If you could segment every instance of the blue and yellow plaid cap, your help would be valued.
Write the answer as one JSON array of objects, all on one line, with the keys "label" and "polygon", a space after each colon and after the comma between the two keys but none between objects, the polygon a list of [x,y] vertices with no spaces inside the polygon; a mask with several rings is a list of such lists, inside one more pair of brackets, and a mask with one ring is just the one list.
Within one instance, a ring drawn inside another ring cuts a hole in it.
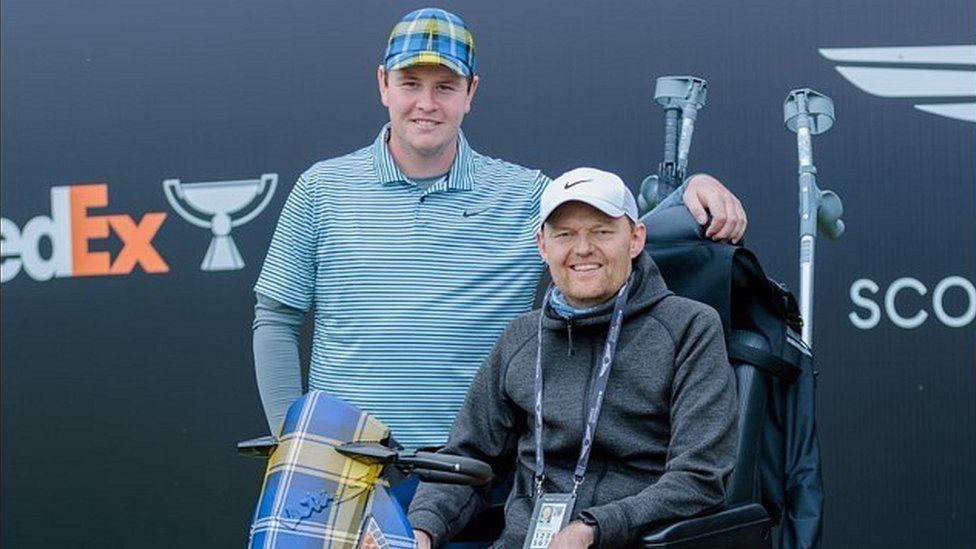
[{"label": "blue and yellow plaid cap", "polygon": [[440,8],[424,8],[409,13],[395,25],[391,33],[384,58],[384,64],[388,72],[418,65],[442,65],[463,76],[469,77],[475,74],[475,58],[473,37],[462,19],[456,15]]}]

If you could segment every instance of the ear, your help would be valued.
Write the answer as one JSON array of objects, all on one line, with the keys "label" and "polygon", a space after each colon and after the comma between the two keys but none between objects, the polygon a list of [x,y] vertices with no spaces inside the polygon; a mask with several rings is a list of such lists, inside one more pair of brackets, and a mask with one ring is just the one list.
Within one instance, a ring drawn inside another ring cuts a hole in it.
[{"label": "ear", "polygon": [[541,227],[536,234],[536,238],[537,248],[541,257],[542,257],[543,261],[547,262],[547,256],[545,247],[545,243],[543,235],[543,231]]},{"label": "ear", "polygon": [[383,65],[379,65],[377,68],[377,83],[381,98],[381,102],[384,107],[388,107],[388,92],[389,88],[388,75]]},{"label": "ear", "polygon": [[636,258],[644,248],[646,241],[646,225],[642,222],[638,221],[631,230],[630,251],[630,255],[631,259]]},{"label": "ear", "polygon": [[470,111],[473,99],[474,96],[479,84],[479,78],[476,74],[472,79],[467,95],[465,109],[465,114],[468,114]]}]

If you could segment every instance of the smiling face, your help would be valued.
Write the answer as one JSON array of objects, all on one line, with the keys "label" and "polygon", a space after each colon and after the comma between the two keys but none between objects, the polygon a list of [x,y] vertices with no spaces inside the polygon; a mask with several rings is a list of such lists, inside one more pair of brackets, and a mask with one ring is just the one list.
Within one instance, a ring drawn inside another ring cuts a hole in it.
[{"label": "smiling face", "polygon": [[583,202],[571,201],[560,206],[550,215],[537,235],[537,242],[540,254],[547,263],[554,282],[564,295],[569,305],[579,309],[591,307],[607,301],[616,294],[630,276],[633,258],[640,254],[646,240],[646,229],[643,223],[633,223],[625,216],[614,218]]},{"label": "smiling face", "polygon": [[446,163],[445,169],[449,168],[455,154],[458,131],[465,114],[469,112],[478,81],[477,75],[469,83],[468,79],[440,65],[421,65],[388,72],[380,65],[377,74],[382,104],[388,108],[391,123],[390,152],[403,170],[416,177],[415,167]]}]

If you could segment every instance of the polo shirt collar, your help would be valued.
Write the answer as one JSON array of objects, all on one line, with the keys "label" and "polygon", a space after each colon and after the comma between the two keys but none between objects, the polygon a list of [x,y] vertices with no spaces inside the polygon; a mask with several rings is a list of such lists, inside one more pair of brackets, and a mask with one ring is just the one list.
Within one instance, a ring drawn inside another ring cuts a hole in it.
[{"label": "polo shirt collar", "polygon": [[[468,144],[462,131],[458,131],[457,154],[448,174],[445,190],[470,190],[474,188],[474,174],[473,151]],[[388,148],[387,141],[391,125],[387,123],[377,137],[373,145],[373,154],[374,166],[379,182],[384,185],[393,184],[410,181],[397,166]]]}]

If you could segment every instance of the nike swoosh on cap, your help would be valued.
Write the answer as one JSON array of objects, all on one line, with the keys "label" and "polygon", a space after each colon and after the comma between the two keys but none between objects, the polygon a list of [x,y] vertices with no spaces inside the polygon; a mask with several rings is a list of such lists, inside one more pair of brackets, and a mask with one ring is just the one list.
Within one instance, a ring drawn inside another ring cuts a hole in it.
[{"label": "nike swoosh on cap", "polygon": [[592,179],[583,179],[581,180],[576,181],[572,182],[569,182],[564,185],[564,189],[569,189],[574,186],[583,183],[592,181]]}]

